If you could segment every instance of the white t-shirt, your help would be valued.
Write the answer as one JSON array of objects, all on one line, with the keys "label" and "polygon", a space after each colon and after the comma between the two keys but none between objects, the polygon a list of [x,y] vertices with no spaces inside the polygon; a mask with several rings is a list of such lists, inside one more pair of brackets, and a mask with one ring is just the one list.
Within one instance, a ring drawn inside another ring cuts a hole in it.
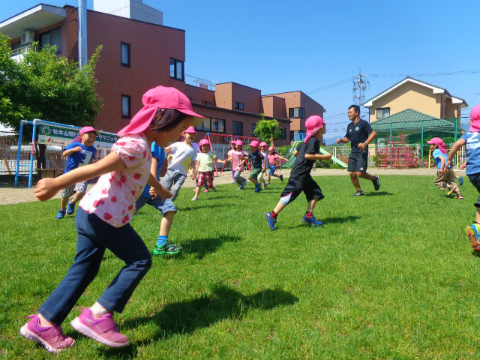
[{"label": "white t-shirt", "polygon": [[214,171],[214,160],[217,156],[211,152],[207,152],[209,153],[198,153],[197,156],[197,160],[200,164],[199,165],[199,172],[205,172]]},{"label": "white t-shirt", "polygon": [[185,142],[177,142],[169,146],[172,150],[171,154],[173,155],[172,159],[169,164],[168,169],[171,170],[176,171],[182,174],[186,175],[190,166],[190,161],[196,161],[197,153],[196,149],[192,146],[187,145]]}]

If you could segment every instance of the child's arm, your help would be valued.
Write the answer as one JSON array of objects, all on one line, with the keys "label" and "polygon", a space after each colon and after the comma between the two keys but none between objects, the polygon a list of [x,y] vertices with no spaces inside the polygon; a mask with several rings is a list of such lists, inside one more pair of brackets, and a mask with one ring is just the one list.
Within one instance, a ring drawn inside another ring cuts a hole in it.
[{"label": "child's arm", "polygon": [[126,165],[117,153],[111,152],[110,154],[96,163],[80,167],[56,178],[45,178],[40,180],[37,184],[35,191],[36,198],[42,202],[51,198],[59,191],[79,182],[83,182],[107,173],[124,169]]},{"label": "child's arm", "polygon": [[293,154],[293,156],[297,157],[299,152],[298,150],[295,150]]},{"label": "child's arm", "polygon": [[172,152],[172,147],[170,146],[168,146],[165,148],[164,149],[165,154],[170,153],[168,152]]},{"label": "child's arm", "polygon": [[442,156],[440,156],[440,159],[441,163],[439,171],[443,173],[445,173],[447,168],[445,165],[446,165],[445,158]]},{"label": "child's arm", "polygon": [[82,148],[79,146],[77,146],[71,149],[65,150],[62,154],[63,157],[67,157],[76,152],[78,152],[82,151]]},{"label": "child's arm", "polygon": [[460,167],[460,169],[464,170],[465,168],[466,170],[467,165],[467,161],[465,161]]},{"label": "child's arm", "polygon": [[196,178],[197,173],[199,165],[199,161],[191,160],[190,165],[190,169],[192,169],[192,173],[191,176],[193,180]]},{"label": "child's arm", "polygon": [[279,156],[278,158],[286,162],[289,162],[287,161],[289,160],[284,157]]},{"label": "child's arm", "polygon": [[452,147],[449,153],[447,164],[447,167],[452,165],[453,161],[455,155],[461,147],[465,145],[466,141],[463,139],[459,139]]},{"label": "child's arm", "polygon": [[319,154],[305,154],[305,159],[308,160],[315,160],[313,161],[320,160],[327,160],[327,161],[331,159],[332,155],[333,154],[325,154],[327,155]]}]

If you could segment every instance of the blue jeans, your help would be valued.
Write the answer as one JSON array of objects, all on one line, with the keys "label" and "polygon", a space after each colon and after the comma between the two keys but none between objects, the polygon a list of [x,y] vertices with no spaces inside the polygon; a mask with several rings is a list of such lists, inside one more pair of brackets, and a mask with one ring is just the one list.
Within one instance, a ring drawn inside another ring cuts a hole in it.
[{"label": "blue jeans", "polygon": [[[480,173],[476,173],[478,174],[474,174],[468,175],[469,179],[472,184],[476,188],[479,193],[480,191]],[[480,197],[479,197],[474,205],[475,207],[480,208]]]},{"label": "blue jeans", "polygon": [[144,197],[143,194],[137,199],[136,204],[136,212],[137,212],[146,204],[148,204],[154,207],[160,211],[161,211],[163,217],[166,213],[171,212],[177,212],[177,209],[171,199],[166,199],[164,202],[160,196],[159,196],[155,199],[151,199],[151,197]]},{"label": "blue jeans", "polygon": [[74,264],[70,268],[66,276],[39,309],[39,313],[54,324],[61,324],[69,313],[89,284],[97,275],[105,250],[108,249],[127,264],[120,271],[101,297],[97,301],[109,311],[122,312],[125,306],[139,282],[143,278],[150,268],[152,263],[150,253],[142,240],[132,227],[128,224],[118,228],[112,226],[102,220],[95,215],[86,213],[83,209],[79,208],[76,215],[75,223],[78,234],[77,245],[77,251]]}]

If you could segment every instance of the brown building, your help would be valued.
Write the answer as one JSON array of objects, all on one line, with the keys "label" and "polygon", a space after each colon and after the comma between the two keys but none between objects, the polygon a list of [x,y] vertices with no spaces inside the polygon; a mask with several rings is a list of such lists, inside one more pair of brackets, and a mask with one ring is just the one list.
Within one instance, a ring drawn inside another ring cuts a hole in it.
[{"label": "brown building", "polygon": [[[305,131],[304,120],[313,113],[323,116],[324,108],[301,91],[262,96],[260,90],[232,82],[217,84],[215,91],[203,87],[185,84],[185,30],[163,26],[163,14],[137,0],[94,0],[94,10],[87,11],[88,41],[88,57],[101,44],[103,48],[96,69],[97,85],[96,89],[104,104],[97,118],[97,127],[106,131],[116,132],[127,124],[132,116],[141,108],[141,96],[147,89],[160,85],[175,87],[186,94],[191,100],[195,110],[207,117],[203,125],[198,128],[201,138],[207,132],[212,132],[240,136],[252,136],[254,129],[262,114],[268,119],[277,118],[283,131],[282,139],[277,142],[280,146],[285,145]],[[59,7],[40,4],[1,22],[0,31],[11,38],[13,56],[18,59],[31,45],[32,41],[38,41],[40,46],[51,44],[57,46],[57,54],[78,61],[78,8],[70,6]]]}]

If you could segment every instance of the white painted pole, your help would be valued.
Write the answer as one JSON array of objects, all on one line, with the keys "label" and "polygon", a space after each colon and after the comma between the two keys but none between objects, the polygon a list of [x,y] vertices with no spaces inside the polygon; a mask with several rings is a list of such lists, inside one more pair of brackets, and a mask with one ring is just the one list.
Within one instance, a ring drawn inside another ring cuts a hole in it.
[{"label": "white painted pole", "polygon": [[78,0],[78,20],[79,24],[78,37],[79,64],[80,69],[81,68],[86,65],[88,60],[87,47],[87,0]]}]

